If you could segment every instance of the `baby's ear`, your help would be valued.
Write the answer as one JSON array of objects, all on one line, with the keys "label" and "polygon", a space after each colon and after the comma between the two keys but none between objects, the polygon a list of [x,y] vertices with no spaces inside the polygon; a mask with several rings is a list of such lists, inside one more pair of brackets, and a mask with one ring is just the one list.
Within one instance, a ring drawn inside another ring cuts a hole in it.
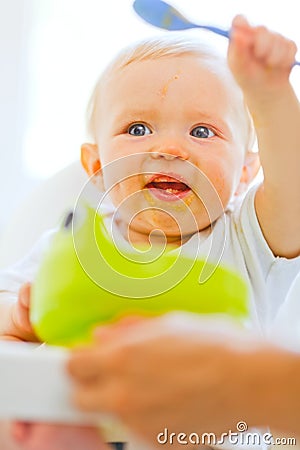
[{"label": "baby's ear", "polygon": [[242,171],[242,173],[239,184],[236,191],[235,195],[240,195],[245,192],[249,185],[253,180],[257,174],[259,170],[260,166],[260,161],[258,152],[254,152],[248,151],[246,154]]},{"label": "baby's ear", "polygon": [[81,147],[81,163],[86,172],[93,182],[100,190],[104,190],[102,173],[101,168],[101,162],[100,162],[98,146],[96,144],[84,143]]},{"label": "baby's ear", "polygon": [[99,156],[98,147],[96,144],[84,143],[81,147],[81,163],[83,167],[89,176],[93,176],[95,173],[101,169],[101,166]]}]

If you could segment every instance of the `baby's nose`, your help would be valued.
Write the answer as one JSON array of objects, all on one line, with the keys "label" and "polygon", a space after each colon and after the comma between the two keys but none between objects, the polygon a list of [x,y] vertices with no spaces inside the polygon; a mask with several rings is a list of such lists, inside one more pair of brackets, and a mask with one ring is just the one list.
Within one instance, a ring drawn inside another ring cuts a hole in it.
[{"label": "baby's nose", "polygon": [[155,159],[160,159],[171,160],[179,158],[185,160],[187,160],[189,156],[188,151],[184,149],[181,145],[165,145],[167,146],[162,146],[153,150],[151,153],[152,158]]}]

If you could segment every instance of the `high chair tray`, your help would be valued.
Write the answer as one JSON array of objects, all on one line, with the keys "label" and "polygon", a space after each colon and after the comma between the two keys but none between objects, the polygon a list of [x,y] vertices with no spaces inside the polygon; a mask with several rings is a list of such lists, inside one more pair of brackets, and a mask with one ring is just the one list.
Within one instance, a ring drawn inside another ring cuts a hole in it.
[{"label": "high chair tray", "polygon": [[34,344],[7,342],[2,341],[0,345],[0,419],[37,420],[60,422],[91,423],[99,423],[100,416],[96,414],[89,414],[80,412],[73,407],[71,400],[72,386],[65,369],[68,351],[62,348],[43,345],[39,346]]}]

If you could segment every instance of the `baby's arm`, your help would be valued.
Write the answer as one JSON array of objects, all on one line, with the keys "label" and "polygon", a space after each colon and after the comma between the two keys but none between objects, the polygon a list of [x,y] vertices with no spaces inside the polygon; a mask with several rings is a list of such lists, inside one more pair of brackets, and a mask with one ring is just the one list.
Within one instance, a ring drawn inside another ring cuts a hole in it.
[{"label": "baby's arm", "polygon": [[231,38],[228,51],[228,61],[231,69],[236,79],[243,91],[246,102],[253,118],[258,140],[260,158],[264,173],[264,182],[256,194],[255,205],[258,219],[263,233],[270,247],[275,255],[291,258],[300,254],[300,236],[299,232],[300,214],[300,178],[299,174],[300,160],[300,108],[298,100],[289,81],[289,76],[295,59],[296,45],[291,41],[276,33],[271,32],[264,27],[251,27],[245,19],[239,16],[233,21]]}]

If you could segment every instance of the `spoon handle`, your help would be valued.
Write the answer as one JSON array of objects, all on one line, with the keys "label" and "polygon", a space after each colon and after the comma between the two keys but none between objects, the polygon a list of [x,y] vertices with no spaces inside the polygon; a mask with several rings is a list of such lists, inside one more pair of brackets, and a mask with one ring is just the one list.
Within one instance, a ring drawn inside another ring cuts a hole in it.
[{"label": "spoon handle", "polygon": [[201,25],[195,24],[195,27],[205,29],[214,33],[220,35],[229,39],[230,37],[230,32],[227,30],[221,29],[217,27],[205,25]]}]

